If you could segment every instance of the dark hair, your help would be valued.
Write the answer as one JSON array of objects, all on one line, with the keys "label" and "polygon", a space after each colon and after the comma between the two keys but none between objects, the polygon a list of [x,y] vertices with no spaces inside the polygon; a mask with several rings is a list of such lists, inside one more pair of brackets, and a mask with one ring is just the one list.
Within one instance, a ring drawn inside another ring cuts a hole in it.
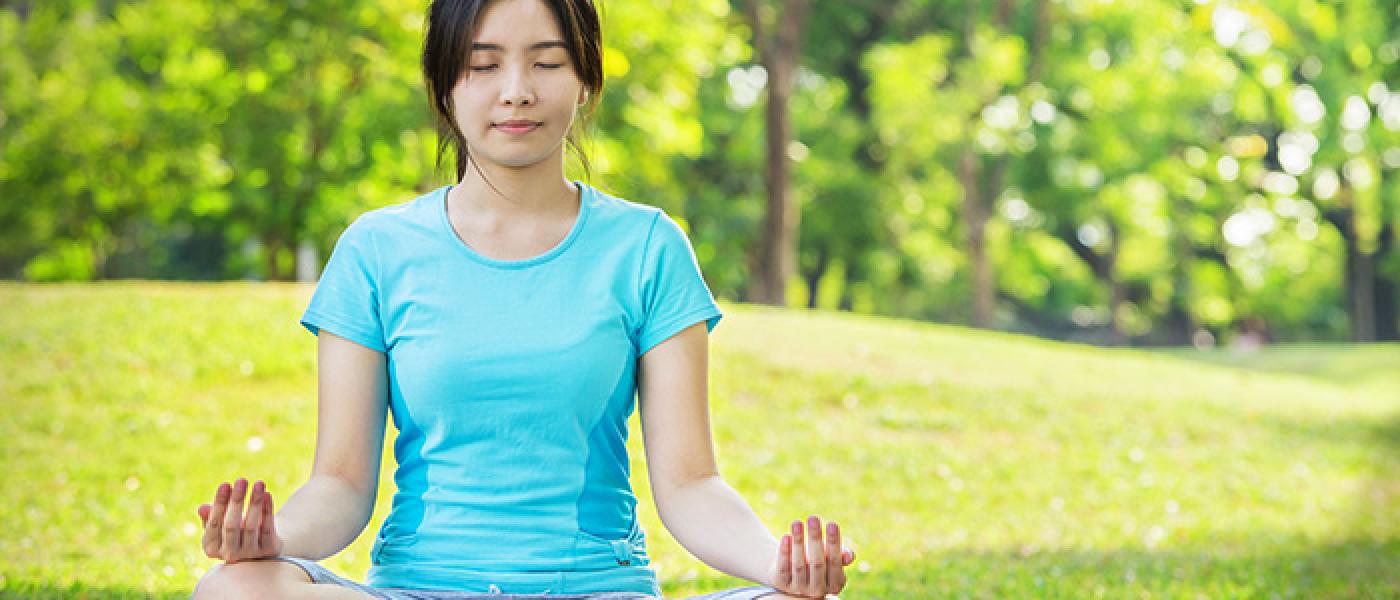
[{"label": "dark hair", "polygon": [[[450,145],[455,150],[457,180],[462,178],[470,157],[464,137],[456,121],[452,106],[452,91],[467,64],[473,39],[480,15],[493,0],[433,0],[429,8],[422,57],[423,75],[436,122],[438,135],[436,169],[441,170],[444,152]],[[576,74],[588,91],[588,98],[579,120],[586,122],[596,107],[604,84],[600,22],[592,0],[542,0],[552,12],[561,31]],[[592,174],[587,156],[580,147],[575,126],[566,136],[569,147],[577,154],[587,177]]]}]

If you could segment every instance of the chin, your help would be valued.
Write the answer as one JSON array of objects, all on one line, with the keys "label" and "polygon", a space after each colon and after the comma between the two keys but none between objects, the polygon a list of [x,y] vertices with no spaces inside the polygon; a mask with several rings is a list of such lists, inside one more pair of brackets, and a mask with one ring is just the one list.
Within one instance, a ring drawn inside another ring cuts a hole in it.
[{"label": "chin", "polygon": [[489,154],[478,151],[476,157],[481,161],[508,168],[520,168],[531,167],[549,160],[558,154],[552,152],[530,153],[523,151],[525,149],[517,149],[513,152],[493,153]]},{"label": "chin", "polygon": [[497,166],[514,169],[519,169],[532,167],[541,163],[545,157],[488,157],[485,161]]}]

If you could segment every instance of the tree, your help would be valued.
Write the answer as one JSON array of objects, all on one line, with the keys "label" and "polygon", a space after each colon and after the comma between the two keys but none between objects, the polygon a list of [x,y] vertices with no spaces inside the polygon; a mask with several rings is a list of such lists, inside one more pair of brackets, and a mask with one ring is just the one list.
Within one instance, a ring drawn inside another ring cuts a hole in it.
[{"label": "tree", "polygon": [[796,272],[797,235],[800,214],[791,196],[791,160],[789,147],[793,139],[788,107],[801,54],[802,34],[809,9],[809,0],[750,0],[746,4],[755,49],[767,73],[765,109],[765,187],[767,198],[762,231],[753,254],[753,274],[749,296],[750,301],[784,306],[787,280]]}]

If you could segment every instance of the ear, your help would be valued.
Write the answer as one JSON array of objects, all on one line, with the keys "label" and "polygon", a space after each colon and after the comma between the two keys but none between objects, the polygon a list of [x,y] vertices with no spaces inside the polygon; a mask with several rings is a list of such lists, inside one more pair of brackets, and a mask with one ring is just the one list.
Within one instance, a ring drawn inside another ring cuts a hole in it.
[{"label": "ear", "polygon": [[580,90],[577,101],[577,104],[581,106],[587,102],[589,94],[589,91],[587,87],[581,87]]}]

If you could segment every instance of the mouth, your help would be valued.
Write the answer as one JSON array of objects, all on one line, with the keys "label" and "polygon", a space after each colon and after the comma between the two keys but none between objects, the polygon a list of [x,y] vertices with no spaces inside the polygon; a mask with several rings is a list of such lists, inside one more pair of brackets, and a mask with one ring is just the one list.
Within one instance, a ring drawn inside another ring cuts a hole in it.
[{"label": "mouth", "polygon": [[493,124],[493,127],[507,133],[518,134],[527,133],[534,130],[542,124],[536,121],[520,120],[512,120]]}]

